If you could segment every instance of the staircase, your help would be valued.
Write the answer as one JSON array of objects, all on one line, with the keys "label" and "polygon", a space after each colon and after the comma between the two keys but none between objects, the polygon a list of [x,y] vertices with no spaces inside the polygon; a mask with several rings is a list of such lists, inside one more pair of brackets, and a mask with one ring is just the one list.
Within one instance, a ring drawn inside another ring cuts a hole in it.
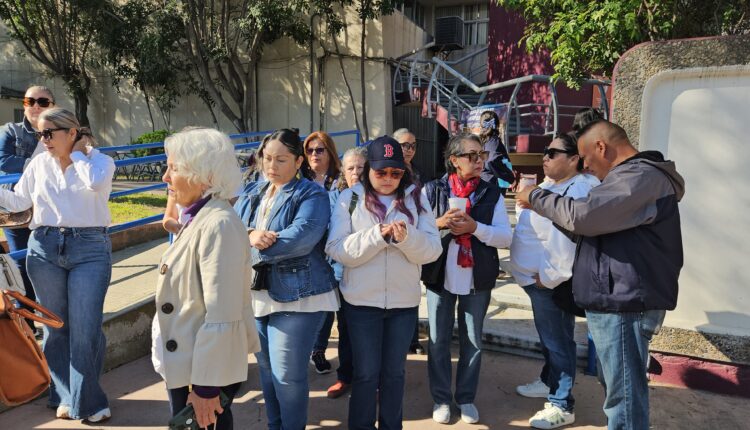
[{"label": "staircase", "polygon": [[[427,58],[429,45],[397,60],[393,78],[393,100],[404,102],[423,102],[423,116],[434,118],[449,132],[456,133],[463,128],[466,114],[473,108],[485,105],[488,93],[512,87],[512,92],[507,102],[495,104],[505,108],[504,123],[504,143],[516,142],[517,136],[552,136],[559,132],[559,121],[561,117],[573,117],[577,110],[591,105],[563,105],[559,103],[555,82],[551,76],[543,75],[529,75],[489,85],[486,82],[488,63],[476,59],[488,49],[484,48],[456,60],[450,61],[436,57]],[[524,87],[536,84],[546,85],[549,96],[548,103],[521,103],[518,97]],[[583,86],[593,86],[598,90],[600,98],[599,108],[606,116],[608,112],[606,86],[610,85],[609,81],[590,79],[583,82]],[[462,74],[459,70],[467,71]]]}]

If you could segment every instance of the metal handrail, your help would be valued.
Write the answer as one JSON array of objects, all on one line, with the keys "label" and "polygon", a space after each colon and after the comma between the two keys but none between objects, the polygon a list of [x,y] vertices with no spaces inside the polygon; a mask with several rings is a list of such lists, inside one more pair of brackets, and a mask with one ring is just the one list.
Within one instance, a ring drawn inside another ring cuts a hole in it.
[{"label": "metal handrail", "polygon": [[[164,154],[146,156],[119,160],[115,160],[115,167],[121,167],[142,164],[148,164],[166,161],[168,155]],[[163,218],[163,213],[111,226],[107,229],[110,234],[158,221]],[[152,184],[127,190],[119,191],[110,193],[109,199],[112,199],[129,195],[158,189],[166,187],[166,183],[160,183],[158,184]],[[164,142],[153,142],[149,143],[114,147],[104,147],[99,149],[109,148],[105,152],[128,151],[139,149],[156,148],[163,146]],[[359,130],[348,130],[344,131],[327,133],[332,137],[348,135],[354,135],[356,139],[356,145],[360,146],[360,134]],[[0,184],[12,184],[17,182],[21,178],[21,174],[0,175]],[[229,135],[233,139],[238,139],[259,136],[268,134],[270,132],[253,132]],[[237,151],[251,148],[259,146],[260,142],[248,142],[234,145],[234,149]],[[26,249],[22,249],[8,254],[13,258],[17,260],[26,256]],[[304,139],[308,135],[304,135],[299,138]],[[118,148],[113,151],[112,148]]]}]

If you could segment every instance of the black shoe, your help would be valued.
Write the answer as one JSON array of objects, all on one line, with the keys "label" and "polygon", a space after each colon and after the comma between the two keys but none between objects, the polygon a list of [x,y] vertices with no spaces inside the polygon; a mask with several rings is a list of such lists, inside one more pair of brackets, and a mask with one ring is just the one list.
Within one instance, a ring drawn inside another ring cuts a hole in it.
[{"label": "black shoe", "polygon": [[425,354],[425,350],[423,346],[419,342],[415,342],[410,345],[409,352],[412,354],[423,355]]},{"label": "black shoe", "polygon": [[326,374],[332,372],[332,367],[328,360],[325,357],[324,351],[314,351],[311,355],[310,359],[310,363],[314,365],[315,371],[319,374]]}]

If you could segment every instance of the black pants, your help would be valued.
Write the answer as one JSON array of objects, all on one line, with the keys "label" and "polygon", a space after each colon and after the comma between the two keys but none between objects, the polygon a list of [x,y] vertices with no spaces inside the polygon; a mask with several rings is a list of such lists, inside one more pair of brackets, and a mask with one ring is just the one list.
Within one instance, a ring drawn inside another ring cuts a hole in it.
[{"label": "black pants", "polygon": [[[228,397],[229,401],[222,414],[218,415],[217,420],[217,425],[209,427],[209,430],[233,430],[233,416],[231,411],[231,407],[233,400],[241,385],[241,382],[226,386],[221,388],[222,392]],[[174,389],[169,389],[168,393],[170,404],[170,408],[172,416],[176,416],[186,406],[189,393],[188,387],[182,387]]]}]

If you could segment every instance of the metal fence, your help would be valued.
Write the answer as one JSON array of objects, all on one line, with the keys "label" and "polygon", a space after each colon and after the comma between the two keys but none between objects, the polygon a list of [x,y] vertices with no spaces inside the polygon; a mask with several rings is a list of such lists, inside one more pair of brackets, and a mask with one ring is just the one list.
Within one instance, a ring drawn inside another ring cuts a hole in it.
[{"label": "metal fence", "polygon": [[[161,154],[138,157],[125,156],[135,150],[140,150],[158,148],[163,148],[164,142],[154,142],[134,145],[102,147],[98,148],[101,152],[110,154],[115,159],[116,175],[124,169],[131,166],[163,166],[167,159],[166,154]],[[245,142],[235,144],[235,151],[244,151],[258,147],[260,143],[258,140],[248,142],[249,139],[257,139],[266,135],[272,131],[261,131],[228,135],[233,140],[244,140]],[[163,217],[163,213],[111,226],[108,230],[110,234],[130,229],[161,220]],[[166,183],[159,183],[111,193],[110,199],[121,197],[134,194],[166,188]],[[355,145],[359,145],[360,139],[360,134],[358,130],[347,130],[345,131],[328,133],[332,137],[338,137],[351,135],[355,137]],[[21,174],[0,175],[0,184],[15,184],[20,178]],[[20,259],[26,257],[26,249],[13,252],[8,255],[15,259]],[[156,167],[154,171],[161,171],[161,167]],[[307,136],[301,136],[302,140]]]}]

